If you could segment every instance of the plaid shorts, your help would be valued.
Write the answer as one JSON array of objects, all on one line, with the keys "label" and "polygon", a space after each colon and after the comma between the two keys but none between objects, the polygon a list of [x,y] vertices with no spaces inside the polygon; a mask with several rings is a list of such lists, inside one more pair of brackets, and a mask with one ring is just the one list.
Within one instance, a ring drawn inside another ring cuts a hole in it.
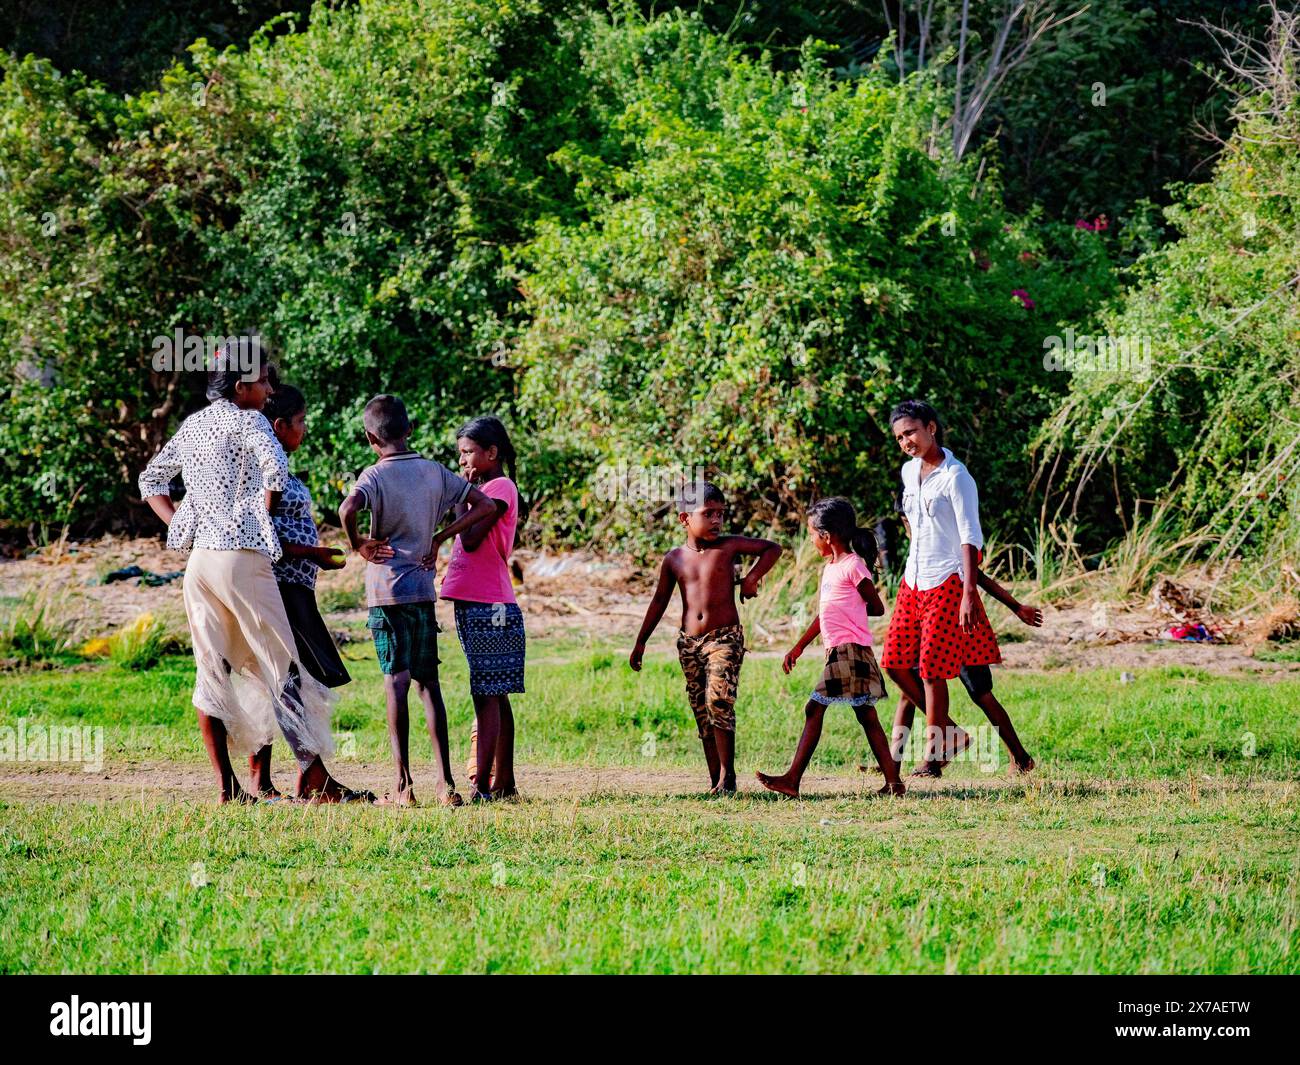
[{"label": "plaid shorts", "polygon": [[434,604],[431,601],[370,607],[367,626],[372,632],[381,672],[391,675],[409,671],[413,680],[436,682],[438,677],[437,626]]},{"label": "plaid shorts", "polygon": [[823,673],[810,696],[812,700],[822,704],[847,703],[853,706],[872,705],[886,695],[882,675],[872,650],[869,646],[851,643],[843,643],[827,649]]}]

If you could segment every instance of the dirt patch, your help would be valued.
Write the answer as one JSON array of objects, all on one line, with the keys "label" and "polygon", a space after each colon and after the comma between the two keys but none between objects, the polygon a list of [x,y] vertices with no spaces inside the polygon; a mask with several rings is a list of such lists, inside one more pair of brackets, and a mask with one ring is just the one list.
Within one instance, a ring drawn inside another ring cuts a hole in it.
[{"label": "dirt patch", "polygon": [[[201,763],[142,762],[89,774],[54,766],[18,772],[6,771],[0,778],[0,800],[34,803],[89,802],[110,805],[133,802],[214,802],[216,789],[210,769]],[[577,802],[611,799],[682,799],[716,801],[705,797],[702,772],[689,769],[650,769],[642,767],[548,767],[524,765],[518,768],[524,802],[558,801]],[[1148,794],[1162,797],[1190,789],[1188,780],[1086,780],[1050,775],[1050,771],[1025,777],[994,776],[908,782],[909,796],[963,799],[977,796],[1046,794],[1077,798],[1095,795]],[[877,774],[807,776],[803,784],[804,803],[871,795],[881,782]],[[385,763],[338,762],[337,773],[350,786],[382,793],[391,786],[392,766]],[[1201,776],[1195,786],[1198,793],[1253,791],[1288,797],[1295,789],[1293,782],[1253,781]],[[741,797],[785,803],[750,780],[741,780]],[[429,769],[416,767],[416,794],[431,800]],[[276,780],[289,784],[288,765],[277,765]]]},{"label": "dirt patch", "polygon": [[[1004,663],[1008,668],[1077,670],[1099,668],[1131,670],[1176,666],[1213,671],[1282,676],[1300,674],[1300,662],[1268,662],[1256,657],[1247,636],[1261,619],[1239,618],[1228,643],[1197,643],[1168,639],[1168,630],[1175,620],[1153,603],[1136,609],[1130,604],[1082,601],[1044,608],[1044,625],[1037,630],[1024,626],[997,603],[988,602],[989,615],[1001,637]],[[151,588],[135,579],[103,584],[109,572],[133,565],[158,575],[184,568],[184,556],[166,551],[159,539],[105,539],[52,547],[0,562],[0,596],[14,599],[37,587],[63,595],[89,635],[105,635],[148,611],[162,617],[182,634],[185,630],[180,580]],[[623,560],[586,553],[558,554],[520,550],[515,554],[517,595],[533,638],[554,635],[575,636],[596,641],[613,640],[631,645],[649,599],[654,573]],[[342,642],[366,639],[362,569],[353,560],[343,571],[321,573],[317,594],[328,622]],[[806,622],[791,618],[775,623],[768,617],[763,625],[746,625],[754,655],[782,655]],[[658,645],[675,629],[671,615],[660,626]],[[875,620],[877,639],[883,638],[888,617]],[[325,541],[341,546],[340,533],[326,531]],[[743,620],[759,606],[742,607]]]}]

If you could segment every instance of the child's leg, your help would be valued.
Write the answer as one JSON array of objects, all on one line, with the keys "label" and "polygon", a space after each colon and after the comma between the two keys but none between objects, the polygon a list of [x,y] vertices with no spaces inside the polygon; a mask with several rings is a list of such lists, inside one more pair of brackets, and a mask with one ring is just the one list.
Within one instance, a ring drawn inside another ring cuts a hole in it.
[{"label": "child's leg", "polygon": [[716,753],[718,771],[711,790],[717,793],[734,793],[736,789],[735,760],[735,703],[737,698],[739,674],[745,653],[743,632],[738,625],[714,631],[701,648],[705,665],[704,694],[708,725]]},{"label": "child's leg", "polygon": [[[415,682],[417,691],[425,707],[426,722],[431,738],[439,782],[436,792],[443,801],[454,799],[458,801],[451,765],[446,711],[438,682],[435,677]],[[484,763],[479,761],[479,771],[482,776]],[[480,743],[483,741],[480,724]]]},{"label": "child's leg", "polygon": [[475,713],[476,733],[476,768],[486,766],[489,770],[480,780],[477,773],[474,785],[476,794],[489,796],[494,786],[494,764],[499,741],[501,720],[499,696],[473,695]]},{"label": "child's leg", "polygon": [[514,768],[514,743],[515,725],[509,695],[503,695],[499,697],[500,709],[500,729],[496,750],[496,759],[491,781],[492,791],[505,797],[513,797],[517,792]]},{"label": "child's leg", "polygon": [[1017,769],[1021,772],[1030,772],[1036,765],[1021,742],[1005,708],[990,690],[973,699],[981,708],[1007,747]]},{"label": "child's leg", "polygon": [[707,665],[698,652],[699,639],[682,636],[678,641],[679,661],[683,670],[686,687],[688,703],[695,718],[709,774],[711,790],[718,786],[721,770],[717,746],[709,720],[707,705]]},{"label": "child's leg", "polygon": [[251,798],[240,785],[235,775],[229,756],[225,725],[220,719],[196,709],[201,734],[212,765],[219,778],[220,800],[223,803],[234,801],[242,802],[247,801]]},{"label": "child's leg", "polygon": [[923,681],[927,728],[924,764],[914,772],[914,776],[940,776],[945,752],[945,732],[951,723],[948,711],[948,691],[946,679],[927,679]]},{"label": "child's leg", "polygon": [[384,675],[385,699],[390,742],[396,768],[395,801],[402,803],[414,803],[413,781],[409,766],[409,725],[408,696],[411,680],[409,671]]},{"label": "child's leg", "polygon": [[[737,787],[735,769],[735,729],[713,727],[711,735],[714,744],[717,767],[716,780],[711,790],[721,793],[734,793]],[[714,770],[711,765],[711,775]]]},{"label": "child's leg", "polygon": [[891,746],[896,762],[901,760],[914,723],[914,715],[916,708],[926,706],[924,687],[916,670],[905,668],[892,668],[886,671],[900,690],[900,699],[895,715]]},{"label": "child's leg", "polygon": [[271,780],[271,745],[267,744],[255,753],[249,756],[249,764],[252,786],[260,797],[268,798],[281,796]]},{"label": "child's leg", "polygon": [[721,776],[721,764],[714,734],[711,728],[705,726],[706,730],[700,736],[710,780],[710,791],[716,790]]},{"label": "child's leg", "polygon": [[792,763],[786,773],[779,776],[757,773],[758,780],[766,789],[797,798],[802,777],[819,742],[826,706],[811,698],[805,706],[806,721]]},{"label": "child's leg", "polygon": [[885,777],[885,787],[881,789],[882,793],[893,794],[902,794],[905,790],[900,778],[899,764],[894,756],[877,716],[874,706],[869,704],[854,706],[855,715],[866,733],[869,744]]},{"label": "child's leg", "polygon": [[914,717],[916,706],[906,695],[901,695],[896,708],[891,736],[891,747],[896,761],[901,761],[906,745],[914,724]]}]

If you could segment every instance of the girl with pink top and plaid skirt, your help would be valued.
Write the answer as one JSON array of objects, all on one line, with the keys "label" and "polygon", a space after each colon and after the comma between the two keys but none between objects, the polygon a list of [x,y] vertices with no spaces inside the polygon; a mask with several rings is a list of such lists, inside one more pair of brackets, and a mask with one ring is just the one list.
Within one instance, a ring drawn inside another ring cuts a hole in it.
[{"label": "girl with pink top and plaid skirt", "polygon": [[873,533],[857,526],[854,509],[847,499],[832,497],[817,501],[808,511],[807,526],[815,547],[826,561],[820,581],[818,614],[783,661],[783,672],[790,673],[805,648],[820,634],[825,651],[823,671],[805,706],[805,724],[792,764],[782,775],[756,774],[760,783],[770,791],[798,798],[800,783],[820,739],[826,706],[843,702],[852,707],[887,780],[879,794],[902,795],[905,789],[873,705],[886,694],[881,673],[873,652],[868,617],[885,612],[871,575],[877,552]]}]

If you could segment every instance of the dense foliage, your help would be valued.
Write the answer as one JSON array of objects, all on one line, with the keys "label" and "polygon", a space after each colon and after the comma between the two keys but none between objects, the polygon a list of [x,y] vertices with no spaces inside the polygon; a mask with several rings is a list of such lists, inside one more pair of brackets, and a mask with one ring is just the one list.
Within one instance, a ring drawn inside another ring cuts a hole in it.
[{"label": "dense foliage", "polygon": [[619,142],[612,151],[570,146],[558,157],[578,178],[583,212],[575,222],[547,221],[520,259],[529,323],[518,345],[524,369],[522,406],[548,454],[545,486],[568,510],[562,531],[627,535],[644,516],[644,500],[611,511],[588,471],[637,465],[704,467],[760,518],[792,513],[820,494],[846,493],[870,513],[888,513],[900,456],[886,425],[889,406],[908,395],[926,395],[949,416],[953,447],[971,458],[990,499],[1012,501],[1025,483],[1024,443],[1050,406],[1054,380],[1040,366],[1044,322],[1081,315],[1105,293],[1110,277],[1099,241],[1091,232],[1037,226],[1004,212],[992,181],[978,182],[975,158],[956,165],[944,151],[927,152],[925,134],[940,105],[940,95],[921,78],[904,84],[875,69],[850,82],[834,79],[810,48],[797,69],[778,75],[683,16],[603,27],[590,38],[583,61],[609,104],[605,123]]},{"label": "dense foliage", "polygon": [[1044,469],[1055,467],[1052,498],[1060,513],[1077,521],[1085,537],[1095,540],[1109,530],[1123,530],[1131,542],[1141,536],[1143,520],[1167,534],[1163,547],[1178,547],[1184,555],[1222,561],[1244,553],[1268,563],[1257,572],[1265,583],[1294,576],[1295,554],[1300,541],[1300,189],[1300,42],[1294,37],[1276,51],[1275,84],[1240,100],[1238,127],[1207,183],[1186,187],[1167,215],[1180,238],[1139,261],[1140,280],[1101,326],[1107,335],[1148,338],[1152,362],[1138,371],[1074,374],[1071,393],[1043,433]]},{"label": "dense foliage", "polygon": [[[196,43],[145,91],[125,93],[32,56],[5,58],[0,97],[0,526],[71,520],[84,529],[122,520],[138,469],[199,398],[197,374],[155,370],[150,360],[155,335],[260,333],[273,358],[311,400],[308,441],[295,460],[327,510],[369,455],[359,430],[359,406],[379,389],[403,394],[417,422],[416,445],[446,456],[459,419],[494,408],[516,427],[535,537],[628,544],[656,535],[654,495],[611,501],[611,469],[703,467],[724,482],[747,525],[789,520],[817,493],[845,492],[868,514],[886,512],[898,460],[883,420],[893,401],[923,393],[948,415],[951,442],[984,486],[986,524],[1001,540],[1029,538],[1040,507],[1026,495],[1038,459],[1054,505],[1064,487],[1079,534],[1099,546],[1126,529],[1132,494],[1151,500],[1170,483],[1185,485],[1180,529],[1220,519],[1250,493],[1248,471],[1291,455],[1282,420],[1259,413],[1292,403],[1292,302],[1283,296],[1181,365],[1176,357],[1287,280],[1293,245],[1294,135],[1282,107],[1237,136],[1209,184],[1180,192],[1167,224],[1182,239],[1165,247],[1158,213],[1134,198],[1193,166],[1185,133],[1193,71],[1132,61],[1162,24],[1210,11],[1104,0],[1016,70],[986,118],[985,140],[958,161],[936,135],[952,109],[951,67],[941,62],[901,76],[885,27],[833,4],[653,11],[630,0],[368,0],[315,6],[308,23],[279,22],[260,33],[229,24]],[[1138,286],[1102,328],[1156,340],[1159,383],[1052,372],[1043,364],[1044,337],[1095,329],[1121,278],[1111,264],[1142,253]],[[1286,491],[1269,489],[1242,526],[1248,546],[1278,527]],[[1135,137],[1155,153],[1141,167],[1123,167]],[[1086,90],[1108,78],[1106,107],[1093,106]],[[990,8],[977,5],[976,35],[987,40]],[[149,40],[163,42],[166,23],[147,22]],[[1206,88],[1211,111],[1229,90]]]}]

